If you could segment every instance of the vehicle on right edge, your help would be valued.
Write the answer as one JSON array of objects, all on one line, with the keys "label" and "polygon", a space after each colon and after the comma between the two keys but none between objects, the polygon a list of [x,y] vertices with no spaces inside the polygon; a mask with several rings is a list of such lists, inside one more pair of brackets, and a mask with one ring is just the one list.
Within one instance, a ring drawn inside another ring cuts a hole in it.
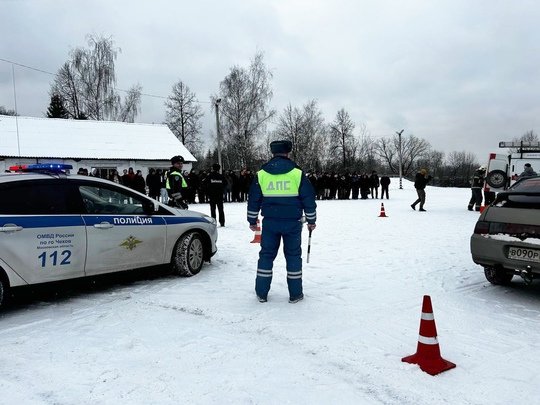
[{"label": "vehicle on right edge", "polygon": [[530,283],[536,278],[540,278],[540,176],[521,178],[508,189],[498,193],[494,202],[483,210],[477,222],[470,240],[470,246],[472,258],[475,263],[483,266],[486,279],[491,283],[497,285],[509,284],[515,274],[521,276],[526,283]]},{"label": "vehicle on right edge", "polygon": [[509,142],[501,141],[498,148],[508,148],[514,151],[510,154],[490,153],[488,163],[486,174],[486,181],[484,191],[496,193],[507,189],[516,182],[526,163],[531,164],[535,171],[540,171],[540,142],[513,141]]}]

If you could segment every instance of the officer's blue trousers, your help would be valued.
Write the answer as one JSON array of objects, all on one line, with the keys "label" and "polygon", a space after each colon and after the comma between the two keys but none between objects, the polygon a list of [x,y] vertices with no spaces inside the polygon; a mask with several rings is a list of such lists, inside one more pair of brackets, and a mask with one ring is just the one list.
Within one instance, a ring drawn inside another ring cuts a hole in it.
[{"label": "officer's blue trousers", "polygon": [[302,223],[297,220],[281,220],[269,218],[264,218],[262,224],[261,247],[259,255],[257,274],[255,288],[256,292],[259,297],[266,298],[270,289],[273,273],[273,262],[277,255],[280,245],[281,239],[283,239],[283,249],[286,261],[287,277],[287,281],[290,298],[296,298],[303,294],[302,285],[301,233],[302,229]]}]

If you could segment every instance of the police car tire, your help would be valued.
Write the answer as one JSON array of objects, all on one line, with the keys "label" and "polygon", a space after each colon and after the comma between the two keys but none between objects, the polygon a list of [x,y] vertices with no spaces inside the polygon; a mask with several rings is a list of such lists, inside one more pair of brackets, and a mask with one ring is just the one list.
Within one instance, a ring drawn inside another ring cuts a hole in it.
[{"label": "police car tire", "polygon": [[0,307],[1,307],[5,304],[7,296],[7,286],[5,282],[1,277],[0,279]]},{"label": "police car tire", "polygon": [[507,176],[505,172],[501,170],[493,170],[487,175],[486,180],[486,181],[490,187],[497,188],[503,188],[507,180]]},{"label": "police car tire", "polygon": [[174,249],[173,254],[172,263],[173,271],[181,276],[190,277],[199,273],[202,267],[204,260],[204,245],[201,235],[197,232],[189,232],[182,236],[178,241]]},{"label": "police car tire", "polygon": [[491,284],[496,285],[508,285],[511,281],[513,277],[513,274],[506,271],[505,269],[493,267],[484,267],[484,273],[486,278]]}]

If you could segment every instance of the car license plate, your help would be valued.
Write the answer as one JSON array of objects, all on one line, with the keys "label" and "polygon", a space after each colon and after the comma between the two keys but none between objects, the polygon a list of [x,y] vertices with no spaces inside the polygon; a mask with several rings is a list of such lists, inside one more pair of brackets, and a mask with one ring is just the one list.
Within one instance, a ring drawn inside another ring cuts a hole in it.
[{"label": "car license plate", "polygon": [[516,247],[510,247],[508,253],[508,258],[511,259],[519,260],[536,262],[540,262],[540,250]]}]

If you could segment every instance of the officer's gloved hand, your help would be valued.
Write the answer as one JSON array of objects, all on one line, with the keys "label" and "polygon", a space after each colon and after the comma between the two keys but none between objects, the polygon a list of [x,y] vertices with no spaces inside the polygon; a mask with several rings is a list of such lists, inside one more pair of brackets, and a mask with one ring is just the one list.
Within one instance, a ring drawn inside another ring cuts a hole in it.
[{"label": "officer's gloved hand", "polygon": [[309,231],[313,231],[316,227],[316,224],[314,223],[312,224],[308,224],[307,227]]},{"label": "officer's gloved hand", "polygon": [[182,199],[176,199],[175,202],[177,207],[187,210],[188,208],[188,204]]},{"label": "officer's gloved hand", "polygon": [[255,232],[257,229],[257,225],[255,224],[251,225],[253,224],[250,224],[249,227],[251,231]]}]

